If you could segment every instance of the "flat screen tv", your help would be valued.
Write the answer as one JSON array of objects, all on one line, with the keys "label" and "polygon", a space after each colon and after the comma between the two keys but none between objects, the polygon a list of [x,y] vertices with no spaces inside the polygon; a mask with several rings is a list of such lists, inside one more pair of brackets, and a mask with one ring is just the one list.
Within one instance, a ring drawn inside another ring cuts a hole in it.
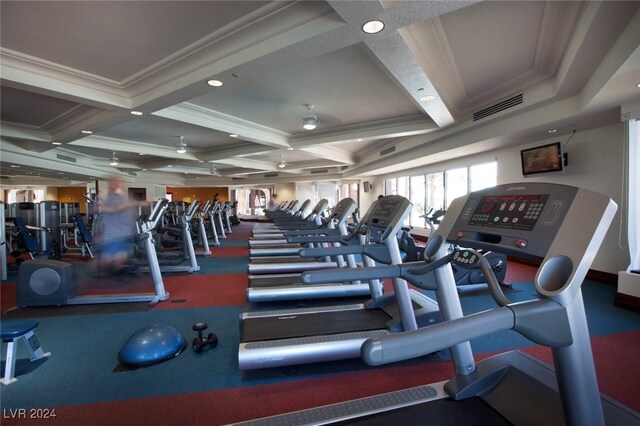
[{"label": "flat screen tv", "polygon": [[528,149],[521,150],[521,156],[522,172],[524,176],[542,173],[554,172],[563,170],[563,160],[562,147],[560,142],[557,142]]}]

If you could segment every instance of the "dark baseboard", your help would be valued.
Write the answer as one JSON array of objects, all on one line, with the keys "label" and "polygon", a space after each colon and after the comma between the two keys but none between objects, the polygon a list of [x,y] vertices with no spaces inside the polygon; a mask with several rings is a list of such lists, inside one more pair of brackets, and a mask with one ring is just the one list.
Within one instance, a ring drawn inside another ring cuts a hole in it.
[{"label": "dark baseboard", "polygon": [[640,312],[640,297],[633,296],[621,293],[616,293],[614,301],[614,305],[618,307],[622,308],[636,312]]}]

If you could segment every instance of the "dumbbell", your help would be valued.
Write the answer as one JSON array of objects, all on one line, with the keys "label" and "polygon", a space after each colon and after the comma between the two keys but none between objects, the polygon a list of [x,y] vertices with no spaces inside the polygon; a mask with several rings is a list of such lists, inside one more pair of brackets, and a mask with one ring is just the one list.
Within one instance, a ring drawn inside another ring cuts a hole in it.
[{"label": "dumbbell", "polygon": [[198,332],[198,337],[194,338],[192,345],[193,350],[197,353],[201,353],[204,348],[208,346],[212,349],[216,347],[218,343],[218,337],[213,333],[209,333],[206,338],[203,338],[202,332],[207,329],[208,325],[204,322],[196,322],[191,329]]}]

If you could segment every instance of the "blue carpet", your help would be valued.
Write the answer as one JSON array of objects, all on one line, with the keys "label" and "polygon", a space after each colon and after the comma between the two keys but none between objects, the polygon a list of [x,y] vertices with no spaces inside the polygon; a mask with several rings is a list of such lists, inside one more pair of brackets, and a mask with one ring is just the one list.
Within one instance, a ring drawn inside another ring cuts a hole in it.
[{"label": "blue carpet", "polygon": [[[373,368],[356,359],[337,362],[263,370],[242,373],[237,366],[237,350],[239,342],[238,317],[245,307],[227,307],[163,310],[41,318],[37,335],[44,349],[52,352],[52,356],[42,361],[30,364],[26,349],[19,347],[18,382],[2,389],[2,408],[50,407],[106,401],[122,398],[136,398],[213,390],[310,378]],[[195,335],[191,328],[196,321],[206,321],[209,325],[209,331],[217,334],[220,341],[218,348],[197,355],[189,347],[179,357],[157,365],[130,371],[116,372],[118,351],[129,336],[142,327],[157,323],[173,325],[186,337],[189,344]],[[616,287],[586,281],[583,287],[592,334],[599,335],[640,329],[640,315],[614,307],[611,303]],[[530,342],[511,330],[473,340],[472,345],[476,354],[530,346]],[[470,292],[465,289],[461,298],[465,314],[496,307],[485,289],[477,288]],[[533,298],[533,286],[529,283],[516,283],[507,296],[514,302]],[[447,359],[446,351],[408,362],[404,365],[424,364]],[[227,259],[206,259],[213,262],[221,260],[220,269],[235,262]]]},{"label": "blue carpet", "polygon": [[220,245],[218,246],[211,246],[211,250],[212,250],[214,257],[215,255],[215,249],[218,247],[224,248],[225,247],[249,247],[248,242],[248,240],[244,239],[221,239],[220,241]]},{"label": "blue carpet", "polygon": [[215,251],[211,257],[202,257],[197,260],[200,267],[199,274],[217,274],[240,273],[246,273],[247,269],[248,257],[215,257]]}]

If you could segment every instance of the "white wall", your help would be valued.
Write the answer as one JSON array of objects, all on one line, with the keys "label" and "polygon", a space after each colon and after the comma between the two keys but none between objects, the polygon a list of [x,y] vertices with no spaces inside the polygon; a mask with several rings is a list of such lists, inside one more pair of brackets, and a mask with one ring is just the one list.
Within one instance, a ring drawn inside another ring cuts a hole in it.
[{"label": "white wall", "polygon": [[[536,175],[524,179],[521,171],[520,150],[557,141],[566,142],[569,136],[551,137],[523,145],[506,148],[481,154],[476,156],[461,158],[451,161],[414,169],[382,177],[381,182],[387,177],[405,176],[438,171],[468,165],[497,160],[498,164],[498,184],[524,181],[531,182],[535,181],[556,183],[584,188],[605,194],[610,197],[620,206],[622,183],[624,125],[621,123],[578,133],[577,132],[564,148],[564,152],[568,154],[568,165],[563,172]],[[618,212],[592,265],[592,269],[612,273],[626,269],[629,262],[628,249],[619,247],[620,221],[620,213]],[[382,187],[380,186],[361,197],[361,206],[368,205],[378,194]],[[626,227],[622,232],[626,234]]]},{"label": "white wall", "polygon": [[277,196],[276,200],[276,204],[277,204],[283,201],[291,201],[295,199],[295,183],[286,183],[284,184],[274,184],[274,192]]},{"label": "white wall", "polygon": [[[498,184],[519,181],[535,181],[559,183],[588,189],[605,194],[614,200],[620,206],[621,202],[622,182],[624,130],[624,125],[622,123],[614,125],[583,132],[577,133],[564,148],[564,152],[568,154],[568,165],[562,173],[552,173],[523,178],[521,171],[520,156],[520,149],[560,140],[556,138],[548,139],[516,148],[502,150],[497,153],[498,163]],[[613,273],[625,269],[629,262],[628,250],[619,247],[620,223],[620,213],[619,210],[592,265],[592,269]],[[626,234],[626,228],[622,231]]]},{"label": "white wall", "polygon": [[364,215],[371,205],[378,197],[380,195],[384,195],[384,177],[378,176],[374,176],[365,179],[362,181],[368,181],[370,186],[370,190],[368,192],[364,192],[362,184],[360,188],[358,204],[361,218]]}]

